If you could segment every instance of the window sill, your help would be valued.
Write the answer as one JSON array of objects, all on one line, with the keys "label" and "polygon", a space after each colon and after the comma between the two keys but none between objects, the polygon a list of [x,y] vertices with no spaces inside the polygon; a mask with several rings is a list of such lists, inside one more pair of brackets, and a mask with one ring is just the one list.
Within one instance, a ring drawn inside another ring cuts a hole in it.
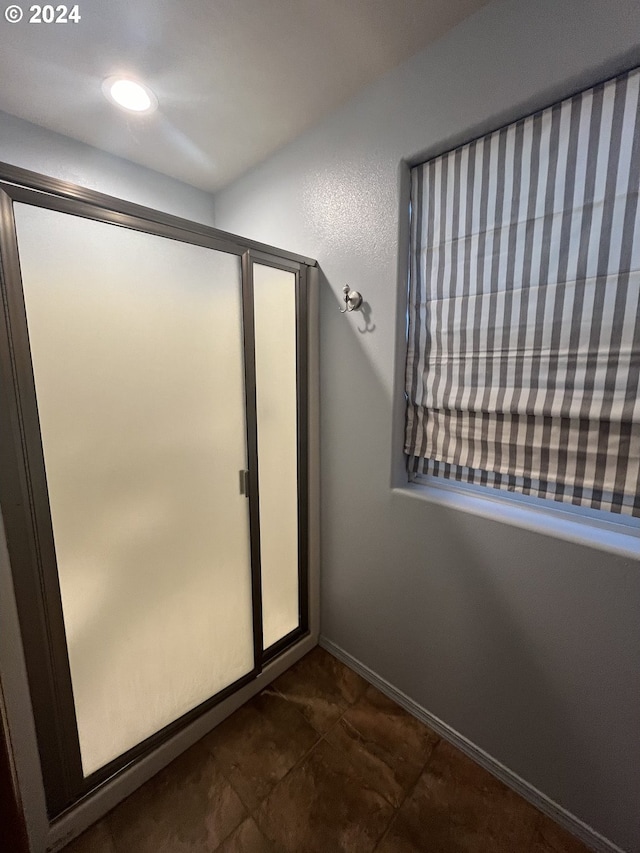
[{"label": "window sill", "polygon": [[394,494],[443,506],[528,530],[636,560],[640,559],[640,528],[613,521],[597,521],[568,512],[554,506],[548,509],[510,500],[507,496],[501,494],[485,496],[450,483],[436,484],[409,483],[393,489]]}]

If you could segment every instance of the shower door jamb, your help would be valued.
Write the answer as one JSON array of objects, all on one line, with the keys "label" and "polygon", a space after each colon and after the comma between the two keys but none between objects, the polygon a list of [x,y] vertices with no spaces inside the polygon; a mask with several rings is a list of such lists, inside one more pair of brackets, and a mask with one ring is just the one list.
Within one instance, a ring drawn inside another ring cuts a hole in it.
[{"label": "shower door jamb", "polygon": [[29,348],[12,198],[7,191],[13,188],[0,186],[0,284],[3,304],[2,329],[0,336],[1,387],[0,394],[0,426],[4,439],[0,444],[0,492],[21,628],[26,657],[45,787],[47,791],[50,812],[64,808],[75,779],[82,773],[61,600],[54,555],[51,523],[37,517],[44,511],[49,516],[42,447],[40,442],[35,391]]}]

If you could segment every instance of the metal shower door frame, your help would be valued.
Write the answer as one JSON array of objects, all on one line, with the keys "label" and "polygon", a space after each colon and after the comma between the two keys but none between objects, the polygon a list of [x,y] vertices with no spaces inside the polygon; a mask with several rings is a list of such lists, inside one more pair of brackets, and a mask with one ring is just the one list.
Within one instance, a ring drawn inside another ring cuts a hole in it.
[{"label": "metal shower door frame", "polygon": [[[307,269],[315,264],[314,260],[230,235],[225,232],[17,168],[0,164],[0,285],[3,303],[0,339],[0,487],[0,495],[17,602],[50,820],[58,817],[85,796],[151,752],[183,728],[256,678],[265,663],[308,633],[308,533],[307,480],[306,309]],[[82,767],[56,561],[20,271],[20,263],[13,211],[15,201],[236,255],[242,259],[242,298],[247,460],[249,471],[249,509],[254,647],[254,667],[246,675],[100,769],[84,778]],[[262,623],[254,333],[252,287],[252,262],[259,262],[296,272],[298,419],[300,626],[268,651],[262,648]]]}]

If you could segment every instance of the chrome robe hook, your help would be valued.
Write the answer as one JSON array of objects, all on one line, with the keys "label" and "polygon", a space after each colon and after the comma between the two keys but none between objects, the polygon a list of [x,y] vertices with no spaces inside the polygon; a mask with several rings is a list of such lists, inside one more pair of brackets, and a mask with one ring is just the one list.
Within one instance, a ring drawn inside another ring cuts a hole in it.
[{"label": "chrome robe hook", "polygon": [[362,295],[357,291],[350,289],[349,285],[345,285],[343,288],[343,295],[345,306],[344,308],[340,309],[340,313],[345,313],[355,311],[361,307],[363,300]]}]

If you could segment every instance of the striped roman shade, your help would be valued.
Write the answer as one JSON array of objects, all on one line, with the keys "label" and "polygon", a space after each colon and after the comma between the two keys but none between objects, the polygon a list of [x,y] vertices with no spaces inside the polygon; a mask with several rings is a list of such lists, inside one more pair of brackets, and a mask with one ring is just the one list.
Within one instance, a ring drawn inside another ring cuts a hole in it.
[{"label": "striped roman shade", "polygon": [[408,407],[405,448],[411,472],[471,482],[640,517],[640,407],[637,400],[640,363],[639,295],[640,291],[640,148],[639,69],[597,86],[412,169],[410,302],[406,380]]}]

